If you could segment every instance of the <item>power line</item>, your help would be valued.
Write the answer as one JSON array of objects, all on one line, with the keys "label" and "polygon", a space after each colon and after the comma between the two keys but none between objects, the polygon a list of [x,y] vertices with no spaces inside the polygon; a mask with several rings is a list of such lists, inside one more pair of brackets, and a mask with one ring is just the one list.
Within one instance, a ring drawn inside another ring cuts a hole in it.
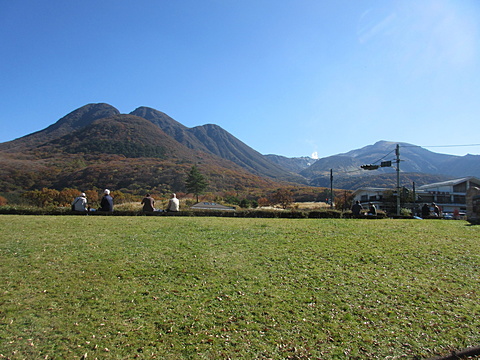
[{"label": "power line", "polygon": [[[453,145],[451,144],[449,145],[401,145],[402,148],[411,147],[432,148],[453,147],[465,147],[480,146],[480,144],[461,144]],[[352,173],[363,172],[362,170],[358,169],[353,169],[355,170],[343,171],[337,171],[338,174],[348,174]],[[379,163],[380,161],[384,159],[395,151],[395,149],[394,149],[379,159],[372,163],[373,164]]]},{"label": "power line", "polygon": [[432,148],[451,147],[467,147],[480,146],[480,144],[458,144],[456,145],[402,145],[402,147],[417,147]]},{"label": "power line", "polygon": [[372,163],[374,164],[379,162],[394,152],[396,150],[393,150],[391,151],[387,154],[381,158],[374,162]]}]

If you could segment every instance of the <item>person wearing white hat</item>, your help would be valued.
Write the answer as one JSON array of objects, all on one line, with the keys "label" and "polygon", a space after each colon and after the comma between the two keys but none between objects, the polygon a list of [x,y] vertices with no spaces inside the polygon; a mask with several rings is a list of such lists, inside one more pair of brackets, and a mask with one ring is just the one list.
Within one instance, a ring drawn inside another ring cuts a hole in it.
[{"label": "person wearing white hat", "polygon": [[86,212],[87,210],[87,201],[86,194],[82,192],[72,203],[72,209],[73,211]]},{"label": "person wearing white hat", "polygon": [[113,212],[113,199],[110,195],[110,190],[106,189],[104,191],[104,195],[101,200],[100,207],[98,210],[99,211],[109,212]]}]

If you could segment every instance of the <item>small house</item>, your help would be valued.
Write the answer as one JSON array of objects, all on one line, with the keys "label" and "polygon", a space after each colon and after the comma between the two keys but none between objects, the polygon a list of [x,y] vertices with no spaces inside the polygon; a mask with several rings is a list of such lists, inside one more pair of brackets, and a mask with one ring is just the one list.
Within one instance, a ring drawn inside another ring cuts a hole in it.
[{"label": "small house", "polygon": [[391,189],[384,188],[366,187],[368,188],[363,188],[356,190],[353,194],[354,197],[353,202],[359,201],[363,207],[368,207],[368,203],[373,203],[378,210],[385,210],[384,201],[384,194]]}]

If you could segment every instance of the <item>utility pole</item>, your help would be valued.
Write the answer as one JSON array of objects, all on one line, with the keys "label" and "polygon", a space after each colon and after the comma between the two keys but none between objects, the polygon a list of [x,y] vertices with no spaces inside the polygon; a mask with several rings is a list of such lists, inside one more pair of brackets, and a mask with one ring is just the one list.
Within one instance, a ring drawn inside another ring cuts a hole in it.
[{"label": "utility pole", "polygon": [[397,198],[396,205],[397,215],[400,215],[400,148],[399,150],[400,147],[398,143],[396,146],[395,155],[396,153],[396,161],[397,181]]},{"label": "utility pole", "polygon": [[412,216],[417,216],[416,209],[416,193],[415,182],[413,182],[413,207]]},{"label": "utility pole", "polygon": [[[400,215],[400,201],[401,203],[400,194],[400,146],[398,143],[395,150],[396,158],[397,185],[396,188],[396,211],[397,215]],[[365,170],[375,170],[379,168],[380,167],[391,167],[392,165],[392,161],[382,161],[380,165],[373,164],[369,164],[361,165],[361,168]]]},{"label": "utility pole", "polygon": [[331,197],[331,201],[330,199],[331,203],[330,206],[333,210],[333,202],[334,198],[333,189],[333,169],[331,169],[330,172],[330,183]]}]

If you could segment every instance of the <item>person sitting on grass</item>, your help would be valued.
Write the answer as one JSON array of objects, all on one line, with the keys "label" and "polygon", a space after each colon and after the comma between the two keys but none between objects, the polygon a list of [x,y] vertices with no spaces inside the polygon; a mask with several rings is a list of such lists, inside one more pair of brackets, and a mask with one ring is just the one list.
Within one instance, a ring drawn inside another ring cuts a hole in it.
[{"label": "person sitting on grass", "polygon": [[428,205],[428,204],[425,203],[422,207],[422,218],[426,218],[430,216],[430,209]]},{"label": "person sitting on grass", "polygon": [[440,217],[440,208],[434,203],[432,203],[432,206],[435,218],[436,217]]},{"label": "person sitting on grass", "polygon": [[110,195],[110,190],[106,189],[104,191],[104,195],[101,200],[100,207],[98,210],[99,211],[109,212],[113,212],[113,207],[114,207],[113,203],[113,199]]},{"label": "person sitting on grass", "polygon": [[154,205],[155,203],[154,199],[153,199],[149,193],[148,192],[142,200],[141,203],[143,206],[143,211],[146,212],[151,212],[155,211]]},{"label": "person sitting on grass", "polygon": [[369,203],[369,206],[368,215],[377,216],[377,211],[375,205],[373,203]]},{"label": "person sitting on grass", "polygon": [[72,209],[73,211],[86,212],[87,210],[87,202],[86,195],[85,193],[81,193],[72,203]]},{"label": "person sitting on grass", "polygon": [[359,201],[357,200],[354,205],[353,205],[351,209],[352,211],[352,215],[356,217],[360,216],[363,209],[363,208]]},{"label": "person sitting on grass", "polygon": [[169,201],[166,211],[169,212],[178,212],[179,210],[179,201],[176,197],[176,195],[174,192],[171,196],[171,198]]}]

